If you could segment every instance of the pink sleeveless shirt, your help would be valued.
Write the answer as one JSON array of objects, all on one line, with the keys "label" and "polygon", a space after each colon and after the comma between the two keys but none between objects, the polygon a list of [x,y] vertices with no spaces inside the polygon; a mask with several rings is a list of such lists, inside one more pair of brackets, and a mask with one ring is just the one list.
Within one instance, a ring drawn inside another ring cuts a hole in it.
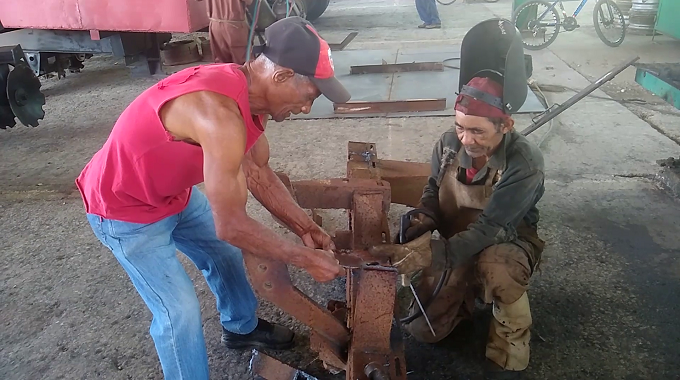
[{"label": "pink sleeveless shirt", "polygon": [[247,130],[246,152],[252,147],[263,132],[261,116],[254,116],[250,113],[247,80],[236,64],[211,64],[188,68],[171,75],[145,91],[126,108],[115,124],[107,141],[86,166],[75,181],[82,197],[86,212],[106,218],[136,223],[153,223],[182,211],[188,203],[192,186],[203,182],[203,153],[201,147],[174,140],[161,123],[158,111],[166,102],[181,95],[196,91],[208,90],[228,96],[237,102]]}]

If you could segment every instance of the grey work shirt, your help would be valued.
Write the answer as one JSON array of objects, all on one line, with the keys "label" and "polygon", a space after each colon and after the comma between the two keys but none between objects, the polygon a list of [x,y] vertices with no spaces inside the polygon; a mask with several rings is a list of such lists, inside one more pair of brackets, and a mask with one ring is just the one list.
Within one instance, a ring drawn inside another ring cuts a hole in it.
[{"label": "grey work shirt", "polygon": [[[522,220],[529,226],[536,229],[539,218],[539,212],[536,205],[544,193],[544,162],[542,153],[536,145],[528,141],[526,137],[514,130],[505,135],[499,147],[486,164],[473,178],[472,184],[483,184],[490,168],[502,170],[501,178],[493,186],[493,191],[486,207],[476,222],[469,225],[467,230],[457,233],[448,240],[447,262],[454,266],[465,261],[490,246],[506,242],[511,242],[517,238],[517,228]],[[434,147],[431,162],[431,173],[421,199],[422,205],[440,215],[439,200],[439,185],[444,173],[443,169],[452,162],[456,154],[460,154],[459,160],[460,166],[467,169],[472,167],[472,158],[467,155],[456,135],[455,129],[450,129],[442,135]]]}]

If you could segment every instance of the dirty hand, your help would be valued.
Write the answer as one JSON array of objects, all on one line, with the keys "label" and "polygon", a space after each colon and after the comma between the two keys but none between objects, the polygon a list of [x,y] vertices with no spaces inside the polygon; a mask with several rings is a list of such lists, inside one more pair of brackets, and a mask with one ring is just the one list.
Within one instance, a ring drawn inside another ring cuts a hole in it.
[{"label": "dirty hand", "polygon": [[406,242],[412,241],[426,233],[435,230],[437,226],[435,221],[431,218],[425,215],[421,215],[422,219],[416,218],[412,219],[409,228],[405,232],[405,236]]},{"label": "dirty hand", "polygon": [[375,246],[369,248],[369,254],[378,257],[387,257],[391,258],[393,266],[397,269],[400,274],[411,274],[420,270],[430,267],[432,263],[432,258],[431,239],[432,233],[428,230],[416,239],[405,244],[387,244]]},{"label": "dirty hand", "polygon": [[317,282],[327,282],[332,280],[339,276],[344,275],[344,270],[340,265],[333,252],[325,250],[315,249],[309,257],[304,268]]},{"label": "dirty hand", "polygon": [[310,227],[300,236],[302,240],[304,245],[310,248],[317,249],[322,249],[328,251],[335,250],[335,246],[330,235],[319,226],[316,224],[314,224]]}]

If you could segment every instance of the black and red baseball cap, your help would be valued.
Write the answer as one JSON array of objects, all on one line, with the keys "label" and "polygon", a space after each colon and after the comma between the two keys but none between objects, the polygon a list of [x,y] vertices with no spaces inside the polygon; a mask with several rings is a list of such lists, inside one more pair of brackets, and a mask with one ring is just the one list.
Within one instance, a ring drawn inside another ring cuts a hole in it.
[{"label": "black and red baseball cap", "polygon": [[310,78],[324,96],[334,103],[345,103],[350,100],[351,95],[335,76],[331,50],[327,42],[322,39],[312,25],[306,20],[297,16],[280,19],[265,29],[265,43],[262,52],[268,59],[280,66],[291,69],[296,73]]}]

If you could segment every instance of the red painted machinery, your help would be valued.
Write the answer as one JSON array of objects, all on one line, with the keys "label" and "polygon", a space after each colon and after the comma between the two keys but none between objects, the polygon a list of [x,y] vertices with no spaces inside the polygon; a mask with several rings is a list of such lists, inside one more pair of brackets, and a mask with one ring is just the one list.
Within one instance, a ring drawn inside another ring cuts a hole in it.
[{"label": "red painted machinery", "polygon": [[[161,52],[174,33],[188,33],[207,30],[209,22],[205,0],[155,0],[151,6],[145,1],[131,0],[106,1],[98,0],[22,0],[18,1],[0,1],[0,90],[8,96],[0,96],[0,129],[15,126],[15,116],[25,125],[38,126],[38,120],[44,118],[44,97],[41,93],[38,76],[56,72],[59,77],[65,76],[67,71],[76,72],[83,68],[83,61],[95,54],[110,54],[123,59],[133,75],[152,75],[159,72],[162,65]],[[329,0],[257,0],[252,3],[258,5],[257,29],[261,30],[280,18],[297,15],[313,20],[319,17],[328,6]],[[10,93],[10,81],[15,91]]]}]

